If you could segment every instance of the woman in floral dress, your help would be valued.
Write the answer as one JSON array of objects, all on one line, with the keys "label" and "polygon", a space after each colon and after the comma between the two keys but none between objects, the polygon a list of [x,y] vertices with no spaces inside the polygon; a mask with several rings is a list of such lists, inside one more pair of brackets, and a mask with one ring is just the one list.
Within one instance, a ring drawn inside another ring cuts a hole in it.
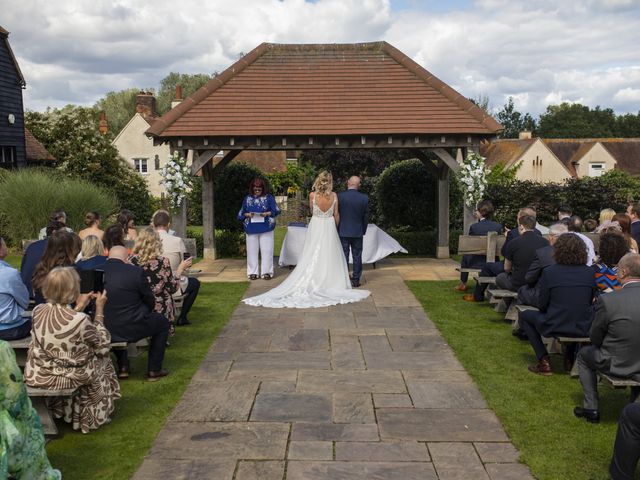
[{"label": "woman in floral dress", "polygon": [[[80,295],[80,277],[73,267],[57,267],[49,272],[42,285],[42,292],[48,303],[37,305],[33,311],[32,339],[25,368],[25,381],[31,387],[54,390],[77,389],[72,397],[51,397],[47,403],[56,418],[64,418],[74,429],[87,433],[109,422],[115,407],[115,400],[120,398],[120,389],[110,356],[110,334],[104,326],[104,307],[107,300],[106,293]],[[91,298],[95,298],[96,307],[94,319],[82,312]],[[75,310],[71,305],[75,303]]]},{"label": "woman in floral dress", "polygon": [[185,269],[189,267],[190,261],[181,261],[174,275],[168,258],[162,256],[162,242],[159,235],[152,227],[148,227],[139,234],[135,242],[131,259],[131,263],[139,266],[144,270],[155,297],[155,312],[161,314],[170,321],[170,334],[173,335],[175,330],[175,319],[173,295],[179,291],[179,280]]}]

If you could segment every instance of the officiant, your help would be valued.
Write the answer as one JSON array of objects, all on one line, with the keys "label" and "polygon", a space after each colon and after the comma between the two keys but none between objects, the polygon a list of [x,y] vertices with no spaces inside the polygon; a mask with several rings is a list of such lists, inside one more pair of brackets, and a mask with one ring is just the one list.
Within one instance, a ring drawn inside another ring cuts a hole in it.
[{"label": "officiant", "polygon": [[255,178],[250,182],[249,193],[245,198],[238,214],[238,220],[243,221],[246,239],[247,263],[247,275],[250,280],[255,280],[260,277],[267,281],[273,278],[274,270],[273,262],[274,248],[274,230],[276,225],[275,217],[281,213],[273,196],[269,193],[265,182],[259,178]]}]

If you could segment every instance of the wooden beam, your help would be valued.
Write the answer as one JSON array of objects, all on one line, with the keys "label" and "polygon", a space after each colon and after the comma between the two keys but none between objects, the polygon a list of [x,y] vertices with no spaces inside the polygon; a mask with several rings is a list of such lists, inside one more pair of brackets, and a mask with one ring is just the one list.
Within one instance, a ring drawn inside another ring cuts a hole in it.
[{"label": "wooden beam", "polygon": [[436,258],[450,258],[449,245],[449,215],[450,211],[449,198],[449,175],[451,170],[443,160],[439,160],[437,169],[438,173],[438,238],[436,252]]},{"label": "wooden beam", "polygon": [[215,235],[214,196],[213,176],[211,163],[207,163],[203,166],[202,199],[203,237],[203,258],[214,260],[216,256]]},{"label": "wooden beam", "polygon": [[200,171],[204,165],[210,161],[214,157],[217,152],[216,150],[205,150],[203,151],[194,151],[194,158],[191,169],[191,174],[196,175],[198,171]]},{"label": "wooden beam", "polygon": [[444,148],[434,148],[430,150],[432,151],[452,170],[457,173],[460,169],[460,166],[454,157]]},{"label": "wooden beam", "polygon": [[422,162],[429,171],[432,174],[438,178],[439,173],[438,169],[431,159],[422,151],[417,149],[412,149],[418,159]]},{"label": "wooden beam", "polygon": [[231,150],[226,152],[222,158],[213,166],[212,176],[216,176],[227,164],[242,152],[242,150]]}]

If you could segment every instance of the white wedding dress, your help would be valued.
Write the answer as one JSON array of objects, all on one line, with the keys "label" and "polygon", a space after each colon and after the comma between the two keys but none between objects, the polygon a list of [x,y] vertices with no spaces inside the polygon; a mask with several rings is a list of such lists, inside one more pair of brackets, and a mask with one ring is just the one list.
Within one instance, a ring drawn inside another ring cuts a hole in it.
[{"label": "white wedding dress", "polygon": [[316,308],[355,302],[365,299],[370,295],[370,291],[353,289],[350,282],[347,265],[333,216],[336,200],[325,213],[316,204],[314,196],[312,217],[310,221],[302,254],[297,266],[281,284],[266,293],[242,300],[249,305],[276,308]]}]

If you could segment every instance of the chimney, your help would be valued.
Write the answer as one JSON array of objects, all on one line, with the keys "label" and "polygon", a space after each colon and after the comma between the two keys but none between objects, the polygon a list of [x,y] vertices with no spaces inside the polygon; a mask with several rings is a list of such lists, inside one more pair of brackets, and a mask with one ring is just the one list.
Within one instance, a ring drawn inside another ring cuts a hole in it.
[{"label": "chimney", "polygon": [[105,135],[109,131],[107,119],[105,110],[100,112],[99,121],[99,130],[101,134]]},{"label": "chimney", "polygon": [[531,139],[532,137],[532,132],[530,131],[525,130],[520,132],[519,133],[519,138],[520,140]]},{"label": "chimney", "polygon": [[180,104],[182,100],[182,86],[178,84],[179,85],[176,85],[175,93],[175,97],[173,101],[171,103],[171,108],[173,108]]},{"label": "chimney", "polygon": [[154,95],[152,92],[148,92],[140,91],[136,97],[136,113],[139,113],[150,123],[155,119],[156,115],[156,100]]}]

